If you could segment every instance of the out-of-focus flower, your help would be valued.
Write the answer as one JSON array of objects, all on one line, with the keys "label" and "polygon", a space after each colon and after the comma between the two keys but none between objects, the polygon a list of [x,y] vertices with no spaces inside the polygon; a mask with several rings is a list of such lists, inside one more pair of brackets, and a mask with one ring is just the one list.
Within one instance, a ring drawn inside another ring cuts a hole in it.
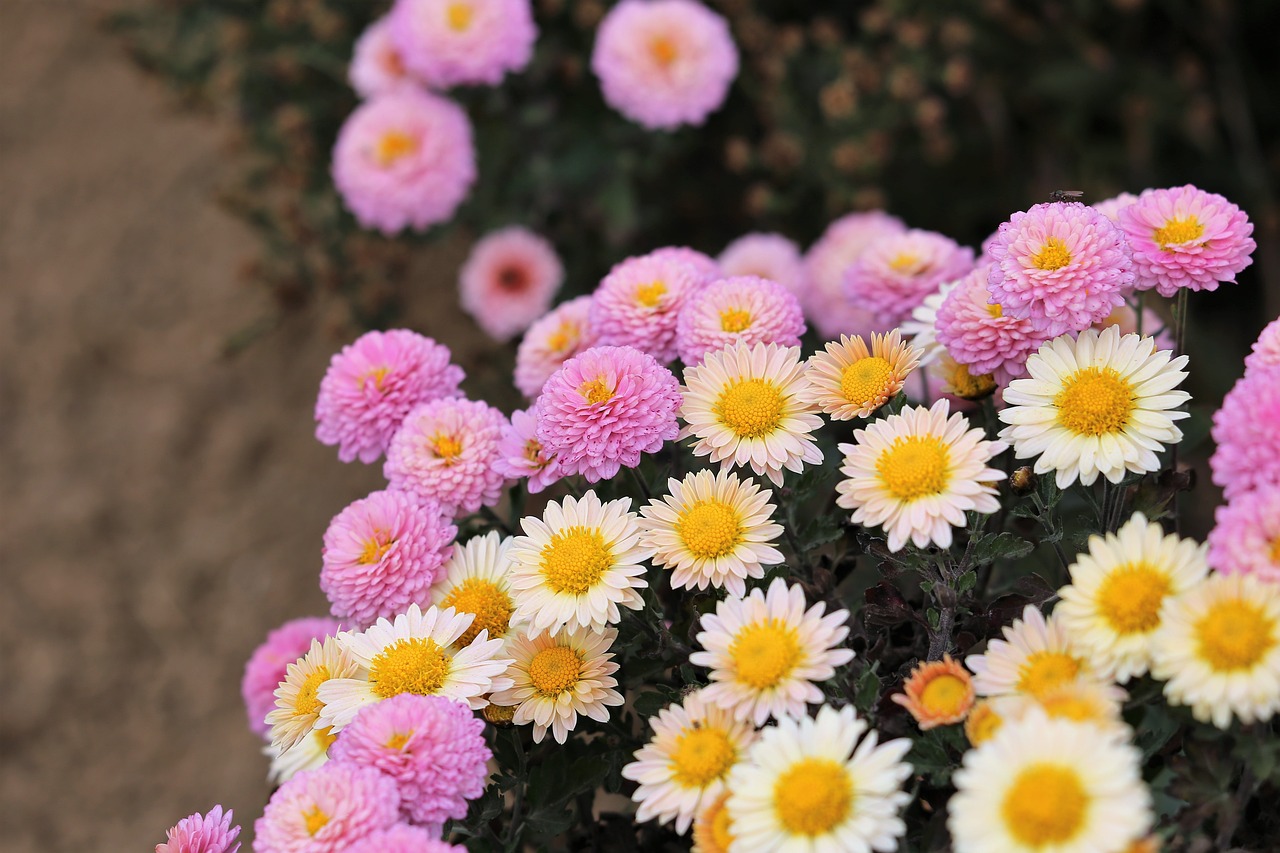
[{"label": "out-of-focus flower", "polygon": [[678,317],[686,304],[706,283],[706,276],[694,264],[678,255],[653,253],[643,256],[629,258],[614,266],[595,291],[590,304],[589,321],[599,345],[629,346],[650,354],[664,365],[674,361],[678,354],[676,339]]},{"label": "out-of-focus flower", "polygon": [[843,334],[867,334],[876,329],[876,324],[868,311],[848,301],[845,296],[844,286],[845,274],[868,248],[883,238],[905,232],[907,228],[902,221],[880,210],[848,214],[832,222],[805,255],[806,287],[800,298],[809,321],[825,340],[832,340]]},{"label": "out-of-focus flower", "polygon": [[1268,368],[1247,372],[1224,398],[1221,408],[1214,414],[1212,435],[1217,448],[1209,461],[1214,482],[1222,488],[1228,500],[1265,485],[1280,485],[1280,431],[1275,428],[1280,422],[1280,368]]},{"label": "out-of-focus flower", "polygon": [[536,320],[545,314],[562,283],[564,275],[563,267],[552,245],[539,235],[521,227],[509,227],[490,233],[475,244],[460,271],[459,286],[461,306],[491,338],[503,343],[524,331]]},{"label": "out-of-focus flower", "polygon": [[735,240],[726,247],[717,260],[725,276],[755,276],[779,283],[798,295],[805,291],[806,272],[803,258],[797,243],[782,235],[774,233],[749,233]]},{"label": "out-of-focus flower", "polygon": [[1252,345],[1250,354],[1245,359],[1246,374],[1252,373],[1280,366],[1280,318],[1273,321],[1265,327],[1256,342]]},{"label": "out-of-focus flower", "polygon": [[530,62],[537,33],[530,0],[396,0],[389,17],[392,38],[406,67],[435,89],[458,85],[498,85],[506,73],[519,71]]},{"label": "out-of-focus flower", "polygon": [[881,330],[899,326],[924,299],[947,282],[960,278],[972,269],[974,261],[972,249],[958,245],[947,236],[933,232],[913,229],[901,233],[888,235],[872,243],[844,273],[844,294],[850,303],[870,312]]},{"label": "out-of-focus flower", "polygon": [[408,72],[400,53],[391,36],[389,19],[385,16],[372,23],[356,41],[348,75],[352,87],[361,98],[368,98],[401,87],[422,85],[421,81]]},{"label": "out-of-focus flower", "polygon": [[514,377],[515,386],[529,399],[535,399],[548,378],[568,360],[595,345],[596,339],[589,322],[589,316],[592,297],[584,296],[564,302],[529,327],[517,350]]},{"label": "out-of-focus flower", "polygon": [[916,666],[904,685],[902,693],[891,695],[892,701],[906,708],[923,731],[942,725],[951,725],[963,722],[976,700],[971,674],[947,654],[942,660],[925,661]]}]

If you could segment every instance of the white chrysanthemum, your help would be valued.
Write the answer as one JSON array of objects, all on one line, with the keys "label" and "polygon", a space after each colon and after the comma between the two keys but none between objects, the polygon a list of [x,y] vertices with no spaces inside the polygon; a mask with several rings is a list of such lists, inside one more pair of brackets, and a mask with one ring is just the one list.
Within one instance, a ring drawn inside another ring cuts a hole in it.
[{"label": "white chrysanthemum", "polygon": [[656,818],[661,825],[675,819],[676,832],[684,834],[701,811],[715,801],[724,791],[728,775],[756,738],[755,730],[748,722],[736,719],[725,710],[704,701],[699,693],[692,693],[680,704],[671,705],[650,720],[654,735],[635,755],[635,760],[622,768],[623,777],[640,783],[632,799],[640,804],[635,819],[641,822]]},{"label": "white chrysanthemum", "polygon": [[999,419],[1008,425],[999,435],[1011,443],[1018,459],[1038,457],[1033,468],[1039,474],[1055,471],[1058,488],[1066,488],[1078,479],[1087,486],[1100,475],[1118,484],[1127,472],[1144,473],[1160,469],[1157,453],[1166,445],[1179,443],[1183,434],[1173,423],[1190,415],[1173,410],[1190,400],[1190,394],[1174,389],[1186,376],[1187,356],[1172,357],[1170,351],[1156,350],[1155,339],[1134,334],[1121,336],[1117,326],[1101,331],[1086,329],[1074,340],[1067,334],[1048,342],[1026,360],[1027,378],[1012,380],[1003,393],[1007,407],[999,412]]},{"label": "white chrysanthemum", "polygon": [[654,562],[673,571],[670,580],[672,588],[706,589],[708,585],[728,590],[731,595],[741,597],[746,594],[745,579],[764,577],[764,566],[781,563],[784,557],[773,545],[784,529],[771,521],[775,507],[757,484],[723,469],[717,475],[706,469],[688,475],[681,481],[671,478],[668,483],[670,494],[641,508],[642,543],[655,550]]},{"label": "white chrysanthemum", "polygon": [[652,556],[652,551],[640,544],[640,529],[628,498],[602,503],[594,491],[589,491],[580,499],[567,497],[561,502],[548,502],[542,518],[526,517],[520,521],[525,534],[514,539],[510,553],[514,565],[510,577],[516,608],[515,618],[521,623],[526,634],[583,626],[598,632],[621,619],[619,606],[635,610],[644,606],[639,590],[648,586],[642,562]]},{"label": "white chrysanthemum", "polygon": [[270,743],[263,748],[263,752],[270,760],[268,779],[274,785],[281,785],[300,772],[314,769],[328,762],[328,749],[337,738],[329,727],[312,729],[309,733],[296,743],[282,752]]},{"label": "white chrysanthemum", "polygon": [[508,671],[508,688],[495,692],[492,698],[494,705],[516,707],[512,721],[515,725],[534,723],[534,741],[539,743],[550,729],[556,742],[563,744],[576,726],[579,713],[603,723],[609,719],[608,706],[621,706],[624,698],[615,689],[617,682],[613,675],[618,668],[609,650],[617,636],[617,631],[611,628],[595,631],[581,627],[541,633],[533,637],[513,636],[507,648],[514,659]]},{"label": "white chrysanthemum", "polygon": [[1171,703],[1190,706],[1195,717],[1223,729],[1229,726],[1233,715],[1246,724],[1271,718],[1280,707],[1280,587],[1243,574],[1225,575],[1214,573],[1191,589],[1166,603],[1152,646],[1153,660],[1151,670],[1153,677],[1165,681],[1164,694]]},{"label": "white chrysanthemum", "polygon": [[1061,601],[1053,613],[1070,636],[1074,648],[1086,656],[1099,674],[1122,683],[1147,672],[1150,664],[1152,638],[1160,623],[1161,607],[1168,597],[1178,595],[1201,581],[1208,572],[1204,547],[1173,535],[1166,536],[1160,524],[1149,521],[1139,512],[1115,534],[1089,537],[1089,553],[1078,555],[1070,570],[1071,584],[1060,590]]},{"label": "white chrysanthemum", "polygon": [[931,408],[911,407],[854,432],[855,444],[838,444],[845,461],[840,470],[847,477],[837,485],[837,505],[854,511],[852,521],[859,525],[884,527],[890,551],[900,551],[909,541],[922,548],[932,543],[946,549],[952,543],[952,527],[965,527],[967,511],[991,514],[1000,508],[994,483],[1007,475],[985,464],[1005,449],[1004,443],[987,441],[983,430],[971,428],[962,413],[949,414],[949,403],[946,399],[936,401]]},{"label": "white chrysanthemum", "polygon": [[913,346],[902,342],[900,332],[896,329],[884,335],[872,332],[870,349],[861,336],[841,336],[840,340],[826,343],[824,352],[816,353],[807,360],[805,375],[808,385],[803,394],[825,413],[837,421],[868,417],[900,392],[906,379],[918,363],[919,353]]},{"label": "white chrysanthemum", "polygon": [[469,646],[459,650],[451,649],[475,619],[471,614],[431,606],[424,611],[412,603],[405,614],[396,615],[394,622],[382,618],[363,632],[341,632],[337,639],[361,669],[361,677],[334,678],[322,684],[317,693],[324,706],[317,725],[333,727],[334,734],[346,726],[363,706],[403,693],[444,696],[479,710],[487,703],[483,695],[507,687],[510,682],[502,675],[512,660],[502,656],[503,640],[490,638],[482,631]]},{"label": "white chrysanthemum", "polygon": [[988,696],[1021,693],[1039,696],[1078,678],[1099,679],[1086,658],[1071,646],[1067,632],[1056,613],[1047,619],[1036,607],[1029,605],[1024,609],[1022,617],[1003,629],[1003,639],[990,639],[984,654],[967,656],[965,664],[975,674],[974,687],[979,696]]},{"label": "white chrysanthemum", "polygon": [[948,825],[956,853],[1120,853],[1145,834],[1152,822],[1151,798],[1141,778],[1139,750],[1116,738],[1100,737],[1096,726],[1032,713],[1018,721],[1006,721],[992,739],[966,753],[962,768],[952,777],[957,791],[948,804]]},{"label": "white chrysanthemum", "polygon": [[740,344],[707,354],[701,365],[684,368],[683,404],[679,415],[686,423],[679,437],[695,436],[693,452],[725,467],[749,465],[755,473],[769,477],[775,485],[782,486],[784,469],[800,473],[805,463],[820,464],[823,455],[810,435],[822,425],[815,406],[802,397],[806,382],[798,348],[759,343],[752,346]]},{"label": "white chrysanthemum", "polygon": [[825,704],[814,718],[781,718],[776,725],[764,729],[746,757],[730,774],[728,807],[734,850],[755,851],[776,850],[809,853],[860,853],[896,850],[906,827],[899,814],[911,797],[900,788],[913,769],[902,760],[912,745],[908,738],[879,743],[878,735],[847,706],[839,711]]},{"label": "white chrysanthemum", "polygon": [[850,630],[845,624],[849,614],[844,609],[824,616],[826,604],[819,602],[806,611],[806,602],[800,586],[788,587],[784,580],[776,577],[766,593],[754,588],[746,598],[730,598],[717,603],[715,614],[704,614],[696,639],[703,650],[689,655],[689,663],[709,668],[711,684],[702,691],[702,698],[760,726],[771,716],[805,716],[807,703],[823,702],[823,692],[815,685],[834,677],[835,668],[849,662],[854,657],[852,650],[839,647]]},{"label": "white chrysanthemum", "polygon": [[1127,741],[1132,739],[1133,733],[1122,717],[1123,703],[1128,694],[1112,684],[1086,679],[1075,679],[1048,689],[1037,696],[1023,693],[998,696],[991,699],[993,710],[1001,721],[1020,720],[1032,713],[1040,713],[1052,719],[1064,719],[1094,725],[1100,733]]},{"label": "white chrysanthemum", "polygon": [[900,325],[901,332],[920,353],[919,362],[920,366],[927,366],[947,350],[937,339],[936,334],[937,313],[949,293],[963,278],[943,284],[939,290],[925,297],[922,303],[912,310],[911,317]]},{"label": "white chrysanthemum", "polygon": [[456,642],[458,647],[469,645],[483,629],[490,639],[506,639],[511,631],[515,605],[509,578],[513,565],[509,553],[513,542],[512,538],[503,538],[494,530],[483,536],[474,537],[461,546],[456,546],[441,571],[441,577],[430,589],[430,603],[441,608],[452,607],[459,613],[471,613],[476,618]]},{"label": "white chrysanthemum", "polygon": [[285,679],[275,691],[275,708],[267,714],[265,720],[271,727],[270,740],[277,753],[286,751],[303,739],[313,730],[323,709],[323,703],[317,696],[318,688],[330,679],[358,677],[361,668],[333,637],[326,637],[323,641],[313,640],[310,649],[305,656],[287,667]]}]

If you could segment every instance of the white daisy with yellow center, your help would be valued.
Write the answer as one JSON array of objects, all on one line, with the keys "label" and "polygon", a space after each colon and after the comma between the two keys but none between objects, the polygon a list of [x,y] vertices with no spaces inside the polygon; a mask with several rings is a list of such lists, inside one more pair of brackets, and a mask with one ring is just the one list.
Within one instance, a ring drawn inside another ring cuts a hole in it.
[{"label": "white daisy with yellow center", "polygon": [[513,565],[509,553],[513,539],[501,537],[495,530],[485,535],[472,538],[462,545],[455,547],[450,558],[443,566],[441,576],[431,588],[430,603],[442,609],[451,607],[459,613],[470,613],[476,618],[456,642],[459,647],[469,645],[481,631],[486,631],[490,639],[505,639],[512,630],[511,624],[515,606],[509,578]]},{"label": "white daisy with yellow center", "polygon": [[1195,717],[1225,730],[1234,716],[1246,724],[1271,718],[1280,707],[1280,588],[1245,574],[1224,575],[1213,573],[1201,583],[1167,602],[1152,645],[1152,677],[1166,681],[1164,692],[1169,702],[1190,706]]},{"label": "white daisy with yellow center", "polygon": [[815,405],[804,398],[807,386],[798,348],[762,343],[751,345],[740,343],[706,355],[701,365],[685,367],[681,417],[686,423],[678,438],[695,437],[693,452],[720,464],[722,468],[750,466],[756,474],[766,476],[776,485],[782,486],[784,469],[800,473],[805,463],[820,464],[823,455],[810,435],[822,425]]},{"label": "white daisy with yellow center", "polygon": [[952,542],[952,527],[964,527],[968,510],[990,515],[1001,507],[993,484],[1007,476],[986,463],[1006,448],[1001,442],[986,441],[984,431],[971,428],[962,413],[950,414],[948,400],[937,400],[931,408],[911,407],[854,432],[854,444],[839,444],[845,462],[840,470],[847,477],[836,486],[838,506],[853,510],[852,521],[859,525],[884,527],[891,552],[901,550],[909,541],[922,548],[932,543],[946,549]]},{"label": "white daisy with yellow center", "polygon": [[281,785],[300,772],[318,768],[328,762],[328,749],[338,737],[329,727],[312,729],[304,738],[282,752],[278,751],[274,745],[266,745],[262,751],[271,761],[268,776],[269,781],[274,785]]},{"label": "white daisy with yellow center", "polygon": [[737,719],[726,711],[703,700],[698,692],[686,697],[682,704],[669,706],[649,721],[654,731],[651,740],[635,753],[635,760],[622,768],[623,777],[640,783],[632,799],[640,805],[635,818],[641,822],[656,818],[661,825],[674,820],[677,833],[684,834],[701,811],[723,794],[729,773],[755,739],[755,730],[748,722]]},{"label": "white daisy with yellow center", "polygon": [[295,663],[288,665],[285,678],[275,692],[275,708],[268,713],[265,720],[271,727],[270,738],[276,752],[284,752],[305,738],[313,731],[323,709],[323,703],[317,695],[320,686],[331,679],[359,677],[360,667],[333,637],[327,637],[322,641],[313,639],[309,651]]},{"label": "white daisy with yellow center", "polygon": [[784,580],[776,577],[766,593],[754,588],[746,598],[728,598],[717,603],[715,614],[704,614],[696,640],[703,649],[688,656],[691,664],[709,668],[711,684],[701,692],[702,701],[719,706],[738,718],[762,725],[769,717],[802,716],[807,712],[806,704],[823,702],[823,693],[816,685],[835,676],[835,668],[849,662],[855,654],[850,649],[838,647],[848,634],[848,611],[842,610],[824,616],[826,605],[820,601],[806,611],[806,602],[800,586],[788,587]]},{"label": "white daisy with yellow center", "polygon": [[825,351],[808,358],[805,375],[808,385],[803,394],[834,420],[867,418],[901,391],[906,379],[919,362],[920,351],[901,340],[901,333],[896,329],[884,335],[872,333],[870,349],[861,336],[842,335],[838,342],[827,342]]},{"label": "white daisy with yellow center", "polygon": [[506,688],[511,682],[503,675],[512,660],[503,655],[503,640],[489,638],[484,630],[467,646],[459,650],[453,647],[474,621],[474,615],[430,606],[424,611],[415,603],[392,621],[382,618],[363,632],[342,632],[336,638],[360,667],[360,677],[333,678],[320,685],[317,696],[324,705],[317,726],[331,726],[335,734],[349,723],[363,706],[404,693],[444,696],[479,710],[486,704],[485,694]]},{"label": "white daisy with yellow center", "polygon": [[815,717],[783,718],[763,731],[743,762],[730,772],[728,809],[735,850],[842,851],[894,851],[906,828],[899,814],[911,797],[900,789],[913,767],[902,760],[912,745],[908,738],[879,743],[877,734],[847,706],[839,711],[824,705]]},{"label": "white daisy with yellow center", "polygon": [[564,744],[569,733],[575,729],[579,714],[603,723],[609,719],[609,706],[622,706],[623,698],[616,688],[617,682],[613,675],[618,669],[610,649],[617,636],[617,631],[611,628],[595,631],[581,627],[541,633],[531,637],[513,636],[507,650],[514,659],[507,673],[510,686],[493,694],[494,705],[516,707],[512,721],[515,725],[534,724],[534,742],[541,742],[549,729],[558,743]]},{"label": "white daisy with yellow center", "polygon": [[1079,554],[1070,569],[1071,583],[1059,591],[1061,599],[1054,614],[1069,634],[1075,648],[1087,656],[1100,675],[1124,683],[1147,672],[1151,658],[1152,638],[1161,621],[1161,609],[1167,598],[1180,594],[1200,582],[1208,572],[1204,546],[1171,534],[1166,536],[1162,527],[1138,513],[1115,534],[1090,537],[1088,554]]},{"label": "white daisy with yellow center", "polygon": [[669,479],[669,496],[651,502],[640,510],[641,542],[655,551],[654,562],[671,570],[670,584],[673,588],[706,589],[708,585],[728,590],[731,595],[741,597],[746,594],[746,578],[763,578],[765,566],[781,563],[785,557],[773,545],[784,529],[770,520],[776,508],[757,484],[740,478],[727,469],[716,473],[706,470],[687,475],[683,480]]},{"label": "white daisy with yellow center", "polygon": [[991,700],[995,711],[1001,720],[1019,720],[1036,711],[1052,719],[1063,719],[1095,725],[1100,733],[1128,741],[1134,734],[1122,718],[1123,702],[1127,694],[1112,684],[1084,679],[1077,679],[1049,689],[1036,696],[1028,694],[1012,694],[995,697]]},{"label": "white daisy with yellow center", "polygon": [[1039,475],[1055,471],[1058,488],[1065,488],[1078,480],[1088,486],[1101,476],[1114,483],[1121,482],[1126,472],[1143,473],[1160,469],[1158,454],[1164,446],[1180,442],[1183,435],[1174,422],[1189,416],[1186,411],[1174,411],[1191,399],[1187,392],[1174,389],[1186,378],[1187,356],[1172,357],[1169,351],[1157,350],[1154,338],[1120,334],[1119,326],[1112,326],[1101,332],[1088,328],[1075,339],[1066,334],[1045,344],[1026,361],[1028,377],[1011,381],[1003,393],[1007,407],[999,412],[999,419],[1008,425],[999,435],[1011,443],[1018,459],[1038,457],[1033,468]]},{"label": "white daisy with yellow center", "polygon": [[1024,609],[1022,617],[1003,629],[1003,639],[989,640],[985,654],[967,656],[965,664],[974,674],[975,692],[981,696],[994,696],[1019,693],[1040,696],[1066,683],[1082,678],[1099,680],[1087,659],[1071,645],[1067,632],[1056,613],[1047,619],[1036,607],[1029,605]]},{"label": "white daisy with yellow center", "polygon": [[957,791],[948,804],[948,826],[956,853],[1094,853],[1098,851],[1121,851],[1145,835],[1152,822],[1151,798],[1141,778],[1139,751],[1118,738],[1100,737],[1095,725],[1063,719],[1050,719],[1035,711],[1018,721],[1006,720],[994,737],[966,753],[962,767],[952,778]]},{"label": "white daisy with yellow center", "polygon": [[509,578],[516,606],[514,618],[520,622],[526,635],[582,626],[599,632],[621,619],[619,607],[640,609],[644,602],[638,590],[647,587],[643,562],[652,556],[652,550],[641,545],[637,514],[630,512],[631,500],[624,498],[603,504],[594,491],[588,491],[581,499],[567,497],[561,502],[548,502],[542,518],[526,517],[520,521],[525,535],[515,537],[509,554],[514,565]]}]

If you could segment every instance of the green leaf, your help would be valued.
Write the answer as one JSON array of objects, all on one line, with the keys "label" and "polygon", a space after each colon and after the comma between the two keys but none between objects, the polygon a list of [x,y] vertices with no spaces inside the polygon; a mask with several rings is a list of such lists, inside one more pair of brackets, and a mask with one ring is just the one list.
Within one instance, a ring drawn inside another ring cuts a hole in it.
[{"label": "green leaf", "polygon": [[972,553],[972,559],[975,566],[981,566],[1003,559],[1018,559],[1026,556],[1032,552],[1035,547],[1033,543],[1014,534],[1005,532],[993,535],[985,535],[980,538],[974,547]]}]

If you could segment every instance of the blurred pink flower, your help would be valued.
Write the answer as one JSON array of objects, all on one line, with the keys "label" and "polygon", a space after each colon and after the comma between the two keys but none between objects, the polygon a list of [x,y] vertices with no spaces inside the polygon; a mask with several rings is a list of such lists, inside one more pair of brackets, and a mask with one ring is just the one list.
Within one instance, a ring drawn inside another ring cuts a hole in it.
[{"label": "blurred pink flower", "polygon": [[563,303],[532,324],[524,336],[517,350],[514,377],[515,386],[529,399],[536,398],[546,381],[566,360],[595,345],[596,337],[589,320],[592,297],[582,296]]},{"label": "blurred pink flower", "polygon": [[1210,460],[1213,482],[1222,487],[1228,500],[1265,485],[1280,485],[1280,406],[1280,368],[1271,368],[1251,372],[1239,380],[1227,395],[1213,418],[1212,436],[1217,447]]},{"label": "blurred pink flower", "polygon": [[707,278],[699,267],[675,253],[661,250],[648,255],[629,258],[617,264],[600,283],[593,296],[589,315],[590,323],[600,345],[627,346],[649,353],[661,363],[669,363],[677,358],[676,331],[679,313],[691,297],[706,284]]},{"label": "blurred pink flower", "polygon": [[887,235],[871,244],[844,273],[844,295],[848,301],[871,313],[878,328],[890,329],[900,326],[926,297],[946,283],[962,277],[974,267],[973,251],[938,233],[915,229],[892,235]]},{"label": "blurred pink flower", "polygon": [[881,210],[847,214],[831,223],[817,242],[812,245],[805,256],[806,278],[800,297],[807,318],[824,340],[834,340],[843,334],[868,336],[871,331],[882,331],[869,312],[849,301],[844,293],[844,278],[846,273],[869,247],[881,239],[908,230],[902,221]]},{"label": "blurred pink flower", "polygon": [[525,228],[511,227],[492,232],[476,243],[461,269],[459,283],[461,308],[474,318],[483,331],[497,341],[504,342],[524,331],[547,311],[564,278],[564,270],[554,248],[547,240]]},{"label": "blurred pink flower", "polygon": [[404,86],[423,85],[420,81],[408,72],[399,51],[391,39],[389,19],[385,16],[371,23],[357,40],[354,47],[348,75],[352,87],[361,98],[368,98]]},{"label": "blurred pink flower", "polygon": [[735,240],[726,247],[717,260],[724,276],[755,276],[777,282],[796,294],[804,293],[806,273],[803,257],[797,244],[781,234],[757,232],[745,235]]},{"label": "blurred pink flower", "polygon": [[1210,565],[1220,573],[1252,573],[1261,580],[1272,582],[1280,581],[1280,485],[1268,485],[1236,496],[1216,511],[1216,523],[1208,539]]},{"label": "blurred pink flower", "polygon": [[523,69],[531,60],[537,33],[530,0],[396,0],[389,15],[392,37],[407,67],[433,88],[446,88],[458,85],[498,85],[505,74]]}]

